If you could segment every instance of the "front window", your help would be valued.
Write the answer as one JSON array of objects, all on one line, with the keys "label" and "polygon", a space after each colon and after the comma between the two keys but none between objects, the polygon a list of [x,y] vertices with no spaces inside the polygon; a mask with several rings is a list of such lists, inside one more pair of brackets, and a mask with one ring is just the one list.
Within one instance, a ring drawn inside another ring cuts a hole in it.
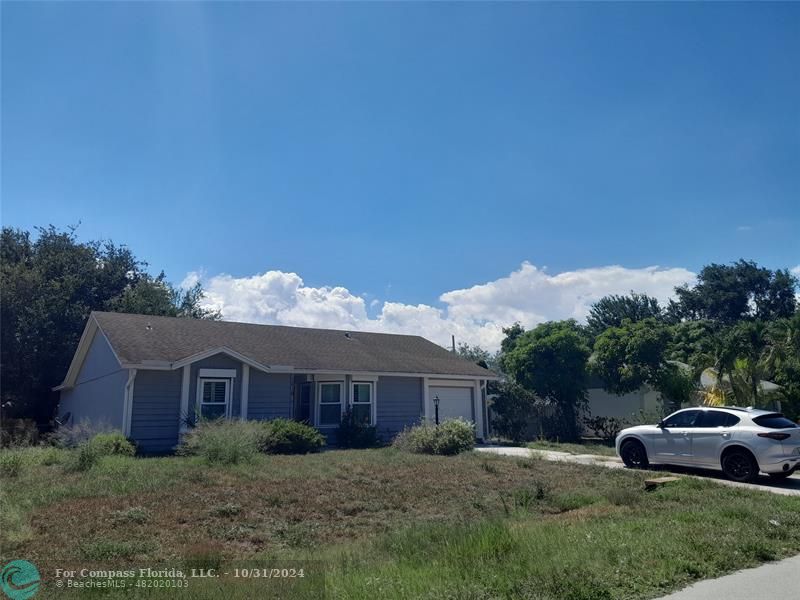
[{"label": "front window", "polygon": [[374,421],[374,405],[373,384],[370,382],[354,382],[352,390],[352,399],[351,408],[354,420],[359,423],[366,425],[371,425]]},{"label": "front window", "polygon": [[667,418],[664,422],[663,427],[666,428],[672,428],[693,427],[696,420],[701,411],[698,410],[689,410],[676,413]]},{"label": "front window", "polygon": [[202,389],[200,407],[200,418],[203,419],[211,420],[228,416],[229,412],[230,396],[230,379],[201,379]]},{"label": "front window", "polygon": [[321,383],[319,388],[320,392],[319,405],[319,426],[332,426],[339,425],[341,420],[342,404],[341,383],[337,382],[333,383]]}]

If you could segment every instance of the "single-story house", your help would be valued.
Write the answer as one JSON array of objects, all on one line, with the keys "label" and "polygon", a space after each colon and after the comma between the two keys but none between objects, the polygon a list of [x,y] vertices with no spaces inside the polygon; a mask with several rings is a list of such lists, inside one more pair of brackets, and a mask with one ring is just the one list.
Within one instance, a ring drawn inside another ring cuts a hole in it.
[{"label": "single-story house", "polygon": [[180,435],[199,418],[258,419],[288,418],[309,422],[335,442],[335,431],[348,407],[358,419],[375,426],[383,438],[390,438],[404,428],[424,420],[433,422],[437,397],[440,421],[459,416],[474,422],[478,439],[488,438],[486,384],[495,374],[419,336],[357,332],[102,312],[91,313],[60,391],[59,414],[71,423],[86,421],[103,422],[123,431],[145,453],[170,452],[179,442]]}]

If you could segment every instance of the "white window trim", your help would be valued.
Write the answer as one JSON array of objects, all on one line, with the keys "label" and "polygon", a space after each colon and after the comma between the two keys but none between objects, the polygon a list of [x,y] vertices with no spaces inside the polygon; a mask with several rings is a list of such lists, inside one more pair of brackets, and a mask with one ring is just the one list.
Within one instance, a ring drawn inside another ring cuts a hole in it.
[{"label": "white window trim", "polygon": [[220,377],[208,377],[198,376],[196,395],[197,418],[202,420],[202,404],[221,404],[219,403],[203,403],[203,387],[205,382],[224,382],[226,387],[226,403],[224,418],[229,419],[231,415],[232,403],[232,391],[233,393],[232,379]]},{"label": "white window trim", "polygon": [[[370,404],[370,426],[375,426],[377,421],[376,388],[376,384],[375,380],[353,379],[350,383],[350,388],[348,401],[348,405],[352,408],[355,404]],[[370,386],[370,402],[367,403],[363,402],[356,403],[354,400],[354,388],[357,384]]]},{"label": "white window trim", "polygon": [[[344,412],[346,405],[346,400],[344,396],[345,382],[341,380],[325,380],[317,382],[316,390],[315,413],[315,417],[314,421],[317,428],[324,429],[328,429],[338,427],[340,423],[325,425],[321,424],[321,412],[322,398],[321,389],[323,385],[335,385],[339,386],[340,412],[340,419]],[[328,404],[335,404],[333,403],[325,403]]]}]

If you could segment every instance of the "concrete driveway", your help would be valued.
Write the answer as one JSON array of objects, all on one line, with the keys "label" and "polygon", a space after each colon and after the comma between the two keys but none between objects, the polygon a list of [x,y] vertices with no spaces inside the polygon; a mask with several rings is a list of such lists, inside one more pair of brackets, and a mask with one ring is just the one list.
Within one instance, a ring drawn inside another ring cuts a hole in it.
[{"label": "concrete driveway", "polygon": [[[782,480],[773,480],[765,475],[761,475],[756,483],[738,483],[725,479],[720,472],[678,467],[660,467],[653,467],[653,471],[666,472],[712,480],[723,485],[745,488],[785,495],[793,495],[800,496],[800,474],[796,474],[789,478]],[[482,446],[475,449],[479,452],[515,457],[525,457],[538,456],[547,460],[559,462],[566,462],[614,468],[625,468],[620,458],[585,454],[572,454],[564,452],[544,450],[538,450],[516,447]]]},{"label": "concrete driveway", "polygon": [[800,590],[798,590],[797,576],[800,571],[800,555],[780,562],[771,563],[755,568],[743,570],[720,578],[701,581],[673,594],[664,597],[659,600],[708,600],[712,599],[739,600],[751,600],[759,598],[790,599],[800,598]]}]

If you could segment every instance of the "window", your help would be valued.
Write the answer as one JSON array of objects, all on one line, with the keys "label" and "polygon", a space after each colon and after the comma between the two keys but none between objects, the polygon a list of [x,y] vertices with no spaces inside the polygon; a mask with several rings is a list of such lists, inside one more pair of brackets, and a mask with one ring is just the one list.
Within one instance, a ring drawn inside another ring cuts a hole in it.
[{"label": "window", "polygon": [[799,426],[779,413],[774,413],[753,418],[753,421],[759,426],[771,429],[795,428]]},{"label": "window", "polygon": [[229,416],[230,392],[230,379],[201,379],[200,418],[211,420]]},{"label": "window", "polygon": [[697,421],[699,421],[695,426],[703,428],[732,427],[740,421],[739,417],[725,412],[714,410],[703,411],[702,417]]},{"label": "window", "polygon": [[693,427],[696,420],[701,411],[695,410],[689,410],[676,413],[667,418],[663,423],[663,428],[670,428]]},{"label": "window", "polygon": [[351,408],[354,420],[359,423],[367,425],[374,423],[374,410],[373,383],[369,382],[353,382],[352,387],[352,397]]},{"label": "window", "polygon": [[342,398],[341,389],[342,385],[339,381],[332,383],[320,383],[319,390],[319,426],[332,426],[339,425],[341,420],[342,406]]}]

